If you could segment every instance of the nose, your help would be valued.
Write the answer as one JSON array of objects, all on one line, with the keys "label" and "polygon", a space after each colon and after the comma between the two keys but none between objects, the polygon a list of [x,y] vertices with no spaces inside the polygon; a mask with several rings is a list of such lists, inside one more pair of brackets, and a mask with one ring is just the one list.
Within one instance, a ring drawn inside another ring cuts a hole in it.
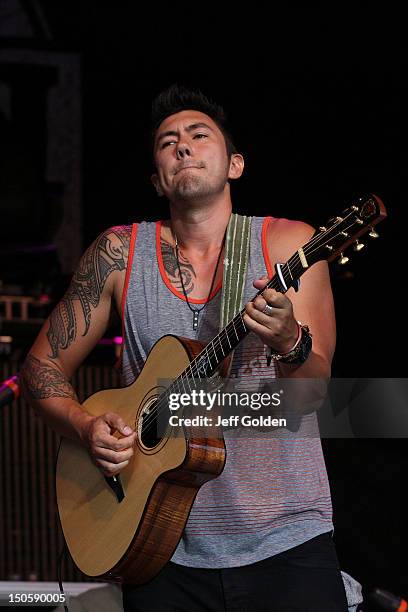
[{"label": "nose", "polygon": [[180,159],[184,159],[190,157],[192,154],[191,147],[187,144],[189,143],[185,142],[180,141],[177,146],[177,158]]}]

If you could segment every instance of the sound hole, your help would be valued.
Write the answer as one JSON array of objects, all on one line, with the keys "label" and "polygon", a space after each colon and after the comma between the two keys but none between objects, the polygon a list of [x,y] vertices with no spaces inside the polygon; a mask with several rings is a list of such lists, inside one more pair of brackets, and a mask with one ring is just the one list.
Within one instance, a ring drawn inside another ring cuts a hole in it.
[{"label": "sound hole", "polygon": [[154,400],[143,408],[139,422],[139,436],[143,446],[150,449],[158,445],[162,439],[158,432],[157,405],[157,400]]}]

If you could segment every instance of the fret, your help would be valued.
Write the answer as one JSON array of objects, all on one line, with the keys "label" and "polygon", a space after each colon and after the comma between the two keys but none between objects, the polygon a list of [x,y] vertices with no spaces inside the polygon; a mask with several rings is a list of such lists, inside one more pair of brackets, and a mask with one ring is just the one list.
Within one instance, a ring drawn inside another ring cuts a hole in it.
[{"label": "fret", "polygon": [[224,357],[228,355],[233,347],[228,337],[228,333],[226,327],[217,337],[222,353]]},{"label": "fret", "polygon": [[[211,372],[210,373],[211,368],[210,361],[208,355],[201,353],[200,354],[196,359],[195,361],[196,369],[198,375],[200,378],[200,373],[203,377],[207,377]],[[203,351],[204,353],[207,351]]]},{"label": "fret", "polygon": [[186,370],[189,370],[190,374],[188,375],[192,377],[190,378],[194,378],[192,369],[191,364],[191,362],[189,366]]},{"label": "fret", "polygon": [[[180,385],[183,385],[183,381],[182,380],[183,376],[183,372],[178,378],[173,381],[173,382],[165,392],[167,396],[171,393],[180,393],[181,389]],[[182,388],[184,393],[186,391],[185,390],[184,386]]]},{"label": "fret", "polygon": [[289,279],[288,277],[289,282],[287,282],[287,285],[290,286],[295,281],[294,274],[293,276],[294,272],[292,274],[291,264],[290,259],[286,264],[285,269],[285,273],[287,270],[288,275]]},{"label": "fret", "polygon": [[220,333],[216,338],[217,346],[217,353],[216,353],[218,361],[218,366],[229,353],[229,350],[224,350],[224,348],[221,336],[220,337]]},{"label": "fret", "polygon": [[207,345],[211,349],[211,353],[207,352],[209,367],[210,372],[214,371],[218,366],[220,362],[220,360],[217,352],[216,343],[216,338],[214,338],[212,342]]},{"label": "fret", "polygon": [[219,338],[219,344],[224,358],[226,356],[225,352],[223,348],[223,341],[220,336],[218,336]]},{"label": "fret", "polygon": [[208,359],[211,365],[211,358],[209,352],[210,345],[212,345],[212,341],[210,344],[206,345],[206,347],[204,349],[208,358]]},{"label": "fret", "polygon": [[234,349],[236,345],[236,340],[233,328],[230,324],[225,328],[225,337],[228,344],[230,348],[230,351]]},{"label": "fret", "polygon": [[214,350],[216,361],[216,367],[218,366],[220,362],[223,358],[225,356],[223,351],[222,350],[220,351],[221,344],[220,339],[218,334],[213,340],[212,343],[214,346]]},{"label": "fret", "polygon": [[205,348],[207,355],[209,363],[210,368],[209,366],[210,371],[213,371],[218,367],[219,363],[219,359],[218,359],[216,350],[214,344],[214,340],[208,344]]},{"label": "fret", "polygon": [[[276,276],[273,276],[271,280],[269,281],[267,285],[268,287],[276,290],[278,292],[280,287],[279,282]],[[261,288],[258,293],[257,295],[261,295],[261,294],[263,290]]]},{"label": "fret", "polygon": [[290,276],[290,285],[297,281],[303,273],[304,269],[301,263],[300,257],[297,251],[288,261],[286,265],[288,272]]},{"label": "fret", "polygon": [[[220,350],[220,344],[217,336],[213,341],[214,349],[215,363],[215,367],[211,368],[213,372],[219,365],[224,358],[225,355]],[[212,365],[210,361],[210,366]]]},{"label": "fret", "polygon": [[290,288],[292,284],[294,279],[293,278],[291,272],[289,261],[282,266],[282,273],[287,289],[289,289]]},{"label": "fret", "polygon": [[233,327],[238,343],[239,341],[240,340],[237,332],[235,326],[235,319],[233,319],[231,323]]},{"label": "fret", "polygon": [[[191,394],[191,388],[189,383],[189,379],[187,373],[188,367],[181,376],[184,378],[190,392]],[[184,390],[185,392],[184,382],[183,385]]]},{"label": "fret", "polygon": [[238,323],[240,323],[243,329],[243,338],[248,332],[248,331],[244,322],[243,317],[245,310],[243,310],[238,316],[237,314]]}]

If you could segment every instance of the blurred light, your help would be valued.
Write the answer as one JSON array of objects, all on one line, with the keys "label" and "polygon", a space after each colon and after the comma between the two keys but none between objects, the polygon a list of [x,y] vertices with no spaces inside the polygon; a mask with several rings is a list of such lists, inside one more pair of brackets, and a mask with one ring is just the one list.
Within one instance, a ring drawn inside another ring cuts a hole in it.
[{"label": "blurred light", "polygon": [[103,338],[99,340],[98,344],[103,345],[121,345],[122,343],[122,337],[118,336],[117,336],[113,338]]}]

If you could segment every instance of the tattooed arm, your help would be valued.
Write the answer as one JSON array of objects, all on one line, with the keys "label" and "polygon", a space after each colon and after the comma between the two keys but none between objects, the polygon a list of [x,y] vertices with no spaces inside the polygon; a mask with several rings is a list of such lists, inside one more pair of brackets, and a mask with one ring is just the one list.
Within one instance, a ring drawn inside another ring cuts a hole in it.
[{"label": "tattooed arm", "polygon": [[[129,446],[134,436],[125,430],[125,424],[119,416],[112,413],[96,418],[82,408],[69,381],[74,372],[100,339],[105,331],[109,321],[112,299],[116,296],[118,303],[126,271],[131,230],[130,226],[112,227],[100,235],[84,254],[66,293],[44,325],[25,361],[20,374],[25,395],[41,417],[60,434],[85,444],[103,471],[108,475],[116,473],[126,464],[131,455]],[[127,436],[120,440],[110,434],[117,430]]]}]

